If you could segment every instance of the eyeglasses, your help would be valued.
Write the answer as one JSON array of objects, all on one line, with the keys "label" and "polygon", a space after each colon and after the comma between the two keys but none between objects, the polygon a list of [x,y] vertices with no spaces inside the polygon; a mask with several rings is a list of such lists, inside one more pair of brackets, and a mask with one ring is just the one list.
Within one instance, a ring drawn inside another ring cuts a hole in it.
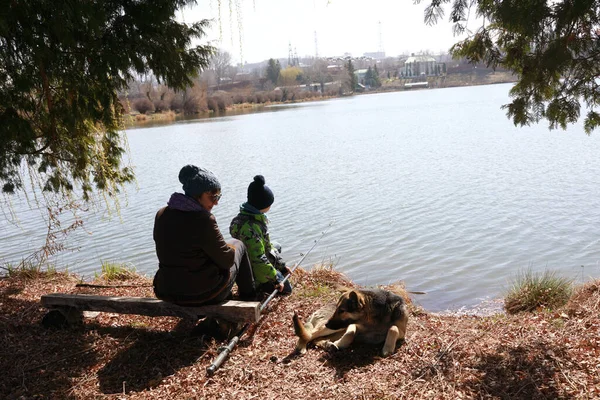
[{"label": "eyeglasses", "polygon": [[220,194],[214,194],[212,195],[212,199],[214,202],[218,202],[221,198],[222,197],[222,193],[218,193]]}]

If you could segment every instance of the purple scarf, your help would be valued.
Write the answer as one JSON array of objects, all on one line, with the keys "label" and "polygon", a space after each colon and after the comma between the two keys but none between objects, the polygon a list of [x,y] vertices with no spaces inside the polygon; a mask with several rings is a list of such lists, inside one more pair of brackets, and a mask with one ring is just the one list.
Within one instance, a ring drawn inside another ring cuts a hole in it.
[{"label": "purple scarf", "polygon": [[207,211],[193,198],[180,193],[173,193],[170,198],[167,204],[170,208],[182,211]]}]

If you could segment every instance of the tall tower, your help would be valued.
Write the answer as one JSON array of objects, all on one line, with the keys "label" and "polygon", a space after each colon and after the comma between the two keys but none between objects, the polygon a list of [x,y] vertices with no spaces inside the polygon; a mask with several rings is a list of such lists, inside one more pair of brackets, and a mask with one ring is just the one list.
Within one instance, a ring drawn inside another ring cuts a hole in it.
[{"label": "tall tower", "polygon": [[315,58],[318,59],[319,57],[318,45],[317,36],[317,32],[315,29],[314,34],[315,52]]},{"label": "tall tower", "polygon": [[292,48],[291,41],[289,41],[288,52],[288,66],[292,66],[294,61],[293,56],[293,52]]}]

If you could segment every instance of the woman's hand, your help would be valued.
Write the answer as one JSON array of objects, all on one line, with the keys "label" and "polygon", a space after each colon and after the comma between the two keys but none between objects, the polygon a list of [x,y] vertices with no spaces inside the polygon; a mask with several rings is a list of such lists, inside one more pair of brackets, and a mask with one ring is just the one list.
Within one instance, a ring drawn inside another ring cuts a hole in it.
[{"label": "woman's hand", "polygon": [[280,292],[282,292],[284,289],[284,284],[283,282],[279,282],[276,286],[277,290]]}]

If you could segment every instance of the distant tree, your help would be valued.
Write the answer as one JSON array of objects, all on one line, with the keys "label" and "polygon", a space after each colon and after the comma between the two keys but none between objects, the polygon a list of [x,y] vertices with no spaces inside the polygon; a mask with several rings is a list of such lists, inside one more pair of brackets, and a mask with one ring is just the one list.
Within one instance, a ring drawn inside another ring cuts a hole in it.
[{"label": "distant tree", "polygon": [[364,79],[364,83],[369,86],[373,88],[377,88],[381,86],[381,81],[379,75],[378,69],[376,64],[372,69],[370,65],[365,74]]},{"label": "distant tree", "polygon": [[267,68],[266,73],[266,78],[271,81],[274,85],[277,85],[279,80],[280,76],[281,67],[279,61],[271,58],[272,59],[269,59]]},{"label": "distant tree", "polygon": [[379,88],[382,85],[378,69],[376,64],[375,63],[373,70],[373,75],[372,77],[373,81],[373,85],[375,88]]},{"label": "distant tree", "polygon": [[348,78],[347,83],[349,87],[351,92],[355,91],[358,84],[357,77],[355,73],[355,69],[352,60],[348,60],[348,62],[346,65],[346,69],[348,74]]},{"label": "distant tree", "polygon": [[121,130],[123,108],[118,98],[118,92],[125,89],[135,74],[150,75],[172,88],[183,88],[191,83],[190,75],[207,66],[213,50],[210,46],[192,46],[192,42],[203,37],[208,24],[206,20],[190,25],[177,22],[176,11],[196,2],[189,0],[89,0],[85,1],[11,1],[2,3],[0,15],[0,183],[5,193],[30,190],[21,177],[21,166],[27,166],[34,176],[39,176],[39,183],[43,190],[69,196],[75,189],[86,201],[95,188],[109,196],[115,193],[121,185],[133,179],[133,170],[120,164],[124,148]]},{"label": "distant tree", "polygon": [[298,78],[299,76],[301,80],[302,73],[302,69],[298,67],[288,67],[280,71],[280,81],[283,86],[291,86],[299,84]]},{"label": "distant tree", "polygon": [[221,50],[217,50],[212,57],[210,67],[214,72],[218,86],[221,82],[221,80],[229,75],[229,70],[231,67],[231,55],[226,51]]},{"label": "distant tree", "polygon": [[[454,24],[454,33],[465,33],[468,15],[476,15],[483,20],[481,26],[466,39],[454,45],[451,50],[454,57],[465,57],[474,64],[482,62],[489,67],[502,67],[518,75],[518,82],[510,91],[512,102],[504,106],[508,115],[518,127],[547,119],[552,130],[558,127],[565,129],[567,125],[578,121],[583,103],[586,109],[584,129],[589,134],[600,125],[600,94],[598,78],[600,73],[600,0],[558,0],[554,1],[534,0],[491,1],[487,0],[427,0],[428,5],[425,10],[425,23],[434,24],[445,15],[444,5],[451,4],[450,19]],[[416,4],[424,0],[415,0]]]},{"label": "distant tree", "polygon": [[369,66],[364,76],[364,84],[370,87],[374,87],[373,71],[371,67]]}]

